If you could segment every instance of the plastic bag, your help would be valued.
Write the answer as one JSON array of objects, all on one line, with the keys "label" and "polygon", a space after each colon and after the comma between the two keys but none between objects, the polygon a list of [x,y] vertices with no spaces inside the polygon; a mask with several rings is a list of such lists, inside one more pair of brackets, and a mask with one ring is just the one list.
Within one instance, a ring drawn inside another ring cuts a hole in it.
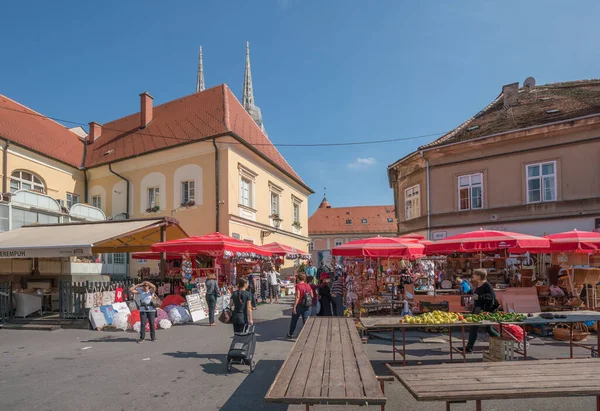
[{"label": "plastic bag", "polygon": [[554,285],[551,285],[550,288],[550,293],[552,297],[564,297],[565,295],[564,291],[561,288]]},{"label": "plastic bag", "polygon": [[129,315],[124,312],[118,312],[112,319],[112,325],[116,328],[124,331],[127,330],[128,326],[128,321]]},{"label": "plastic bag", "polygon": [[182,307],[177,306],[175,307],[169,311],[168,316],[169,314],[169,320],[174,324],[183,324],[189,321],[190,319],[190,315],[187,310]]},{"label": "plastic bag", "polygon": [[159,325],[161,329],[167,329],[171,328],[172,324],[168,319],[162,319],[161,321],[160,319]]}]

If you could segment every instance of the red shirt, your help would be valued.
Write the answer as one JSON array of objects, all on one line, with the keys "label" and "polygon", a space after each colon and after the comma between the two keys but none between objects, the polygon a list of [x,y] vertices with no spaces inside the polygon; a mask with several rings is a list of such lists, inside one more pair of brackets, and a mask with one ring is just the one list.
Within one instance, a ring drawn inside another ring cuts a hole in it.
[{"label": "red shirt", "polygon": [[313,293],[311,288],[308,284],[304,283],[299,283],[301,284],[296,284],[295,288],[295,292],[298,297],[298,300],[300,303],[303,299],[304,294],[309,293],[310,293],[314,301],[314,293]]}]

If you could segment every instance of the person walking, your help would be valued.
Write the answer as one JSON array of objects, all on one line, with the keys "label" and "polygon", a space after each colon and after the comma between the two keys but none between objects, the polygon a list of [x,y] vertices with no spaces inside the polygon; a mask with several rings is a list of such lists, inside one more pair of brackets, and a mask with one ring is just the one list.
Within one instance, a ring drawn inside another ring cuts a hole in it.
[{"label": "person walking", "polygon": [[306,266],[305,271],[308,280],[308,277],[312,277],[313,279],[314,284],[316,284],[317,274],[317,268],[313,266],[313,264],[312,260],[308,260],[307,266]]},{"label": "person walking", "polygon": [[332,302],[331,290],[329,286],[330,280],[330,275],[325,273],[321,275],[321,282],[318,287],[319,292],[320,310],[318,316],[332,316]]},{"label": "person walking", "polygon": [[251,302],[252,310],[256,310],[257,304],[256,297],[255,278],[255,274],[251,271],[250,270],[248,277],[248,291],[250,292],[251,296]]},{"label": "person walking", "polygon": [[[477,286],[473,293],[474,295],[474,305],[472,313],[474,314],[478,314],[482,312],[493,312],[497,310],[498,304],[494,290],[490,283],[487,282],[487,271],[484,269],[476,269],[473,273],[473,281],[477,283]],[[467,353],[472,353],[477,339],[478,327],[476,326],[472,326],[469,332],[469,336],[467,345],[465,349]],[[493,326],[488,326],[486,331],[491,336],[498,337],[499,333],[495,330]]]},{"label": "person walking", "polygon": [[310,312],[310,316],[317,316],[320,308],[319,298],[318,291],[318,287],[315,283],[315,279],[311,276],[307,276],[307,283],[311,288],[313,292],[314,297],[312,301],[312,307]]},{"label": "person walking", "polygon": [[247,291],[249,284],[248,279],[240,278],[237,284],[238,289],[232,293],[230,306],[232,314],[232,322],[234,333],[239,332],[243,332],[244,328],[247,324],[253,325],[252,310],[252,302],[251,304],[252,297],[251,293]]},{"label": "person walking", "polygon": [[343,316],[343,303],[345,292],[345,285],[343,277],[340,273],[336,273],[336,278],[332,285],[331,290],[331,296],[332,310],[333,316]]},{"label": "person walking", "polygon": [[268,271],[270,271],[269,267],[265,267],[261,272],[260,279],[260,291],[262,303],[266,303],[267,302],[267,298],[269,294],[269,280]]},{"label": "person walking", "polygon": [[272,304],[274,297],[276,305],[278,302],[279,293],[278,278],[279,274],[273,266],[271,266],[267,274],[268,275],[269,297],[269,303]]},{"label": "person walking", "polygon": [[140,300],[139,306],[140,310],[140,337],[137,343],[142,343],[145,341],[146,323],[147,319],[149,322],[151,341],[156,342],[154,318],[156,318],[156,310],[152,303],[152,300],[155,295],[157,288],[155,285],[147,281],[132,286],[129,291],[133,294],[140,294]]},{"label": "person walking", "polygon": [[[287,335],[288,338],[292,338],[296,328],[300,316],[302,316],[303,321],[303,325],[305,325],[312,307],[312,301],[315,297],[312,289],[306,282],[307,277],[305,273],[299,273],[297,277],[297,283],[295,287],[295,299],[292,312],[292,316],[289,331]],[[304,295],[310,296],[310,302],[308,297]]]},{"label": "person walking", "polygon": [[208,307],[209,313],[209,322],[210,326],[216,326],[214,316],[216,305],[217,299],[220,295],[218,285],[216,280],[216,276],[214,273],[210,273],[207,275],[206,286],[206,299]]}]

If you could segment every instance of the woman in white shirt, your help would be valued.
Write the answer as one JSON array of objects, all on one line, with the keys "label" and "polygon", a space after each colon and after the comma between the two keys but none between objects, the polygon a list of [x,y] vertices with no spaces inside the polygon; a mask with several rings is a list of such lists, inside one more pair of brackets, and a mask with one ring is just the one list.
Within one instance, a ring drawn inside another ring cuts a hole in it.
[{"label": "woman in white shirt", "polygon": [[140,327],[140,338],[137,343],[143,343],[145,339],[145,332],[146,318],[149,322],[151,341],[156,341],[155,334],[155,327],[154,322],[156,315],[156,310],[152,303],[152,301],[157,289],[155,285],[147,281],[145,281],[139,284],[133,285],[130,289],[131,293],[140,295],[140,300],[139,304],[140,308],[140,318],[141,322]]}]

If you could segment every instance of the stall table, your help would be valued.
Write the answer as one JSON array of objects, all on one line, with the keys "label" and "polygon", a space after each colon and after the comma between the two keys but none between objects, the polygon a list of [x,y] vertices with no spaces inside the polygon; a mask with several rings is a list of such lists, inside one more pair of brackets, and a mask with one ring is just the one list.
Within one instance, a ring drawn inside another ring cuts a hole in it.
[{"label": "stall table", "polygon": [[527,362],[472,363],[468,364],[400,367],[386,366],[390,371],[413,396],[418,401],[446,401],[446,410],[449,411],[452,403],[476,401],[476,411],[482,411],[482,400],[499,400],[525,398],[588,396],[596,396],[596,409],[600,411],[600,360],[588,359],[572,360],[543,360]]}]

